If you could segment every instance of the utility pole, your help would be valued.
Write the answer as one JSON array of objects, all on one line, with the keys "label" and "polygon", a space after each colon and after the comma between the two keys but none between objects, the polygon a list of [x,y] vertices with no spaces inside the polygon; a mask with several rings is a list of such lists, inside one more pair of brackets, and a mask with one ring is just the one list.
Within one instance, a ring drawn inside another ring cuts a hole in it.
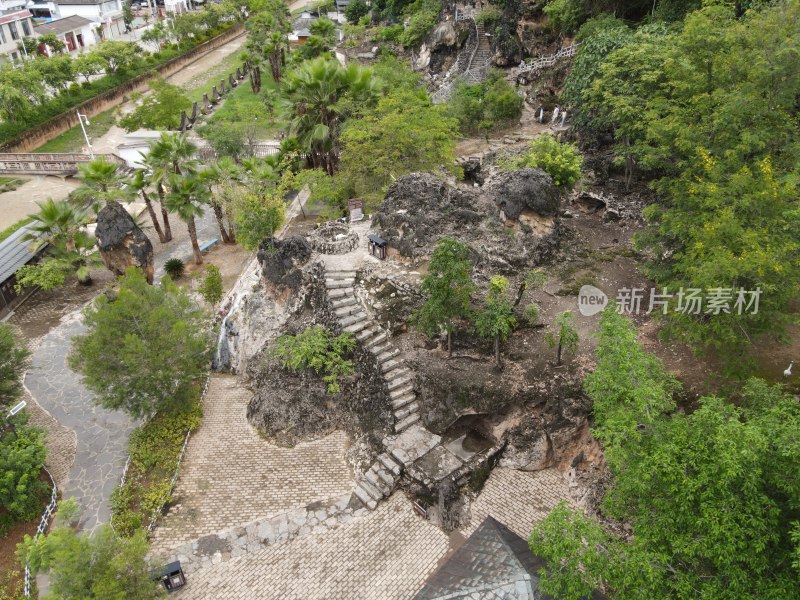
[{"label": "utility pole", "polygon": [[91,125],[87,115],[81,113],[76,111],[77,116],[88,148],[90,156],[92,160],[95,158],[92,145],[90,141],[86,130],[84,126],[84,118],[85,120],[85,125]]}]

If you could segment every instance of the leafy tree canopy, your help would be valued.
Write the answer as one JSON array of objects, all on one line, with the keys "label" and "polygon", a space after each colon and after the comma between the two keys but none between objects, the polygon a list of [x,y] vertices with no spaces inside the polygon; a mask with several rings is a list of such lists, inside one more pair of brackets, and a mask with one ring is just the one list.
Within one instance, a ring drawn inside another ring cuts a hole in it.
[{"label": "leafy tree canopy", "polygon": [[74,338],[68,364],[83,375],[85,385],[97,394],[97,403],[106,408],[121,409],[138,418],[151,415],[174,404],[182,404],[190,399],[193,387],[207,371],[210,354],[210,333],[206,315],[190,298],[187,293],[170,282],[168,278],[159,286],[149,286],[141,270],[131,268],[120,280],[120,287],[115,299],[102,295],[83,313],[88,332]]},{"label": "leafy tree canopy", "polygon": [[192,103],[180,87],[171,84],[158,77],[149,81],[148,84],[152,92],[144,97],[139,105],[130,113],[121,119],[120,126],[130,132],[141,128],[157,130],[177,130],[180,124],[182,111],[191,109]]}]

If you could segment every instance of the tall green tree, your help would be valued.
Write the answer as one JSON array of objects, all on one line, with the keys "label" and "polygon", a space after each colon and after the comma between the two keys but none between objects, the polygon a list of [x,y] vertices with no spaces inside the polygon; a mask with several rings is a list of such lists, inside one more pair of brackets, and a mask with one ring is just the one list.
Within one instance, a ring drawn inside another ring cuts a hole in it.
[{"label": "tall green tree", "polygon": [[507,296],[509,282],[507,278],[498,275],[491,278],[489,291],[483,305],[476,316],[475,327],[479,335],[484,338],[493,340],[495,361],[496,366],[501,367],[501,360],[500,343],[506,341],[517,322],[513,314],[513,308]]},{"label": "tall green tree", "polygon": [[83,312],[88,332],[73,338],[69,362],[71,368],[82,374],[85,385],[96,394],[96,402],[103,407],[127,412],[137,418],[146,417],[175,405],[183,404],[191,399],[199,382],[208,370],[211,348],[211,338],[207,315],[192,300],[187,293],[167,280],[160,286],[150,286],[141,270],[131,268],[120,280],[119,292],[113,301],[102,295]]},{"label": "tall green tree", "polygon": [[366,107],[377,98],[378,84],[370,69],[353,64],[343,67],[334,59],[321,57],[303,63],[286,77],[282,87],[283,96],[291,119],[290,128],[292,134],[296,136],[302,147],[309,155],[312,167],[325,169],[332,176],[338,165],[338,141],[342,123],[355,102]]},{"label": "tall green tree", "polygon": [[374,202],[382,199],[388,187],[396,178],[412,172],[435,172],[442,168],[451,168],[455,163],[455,144],[458,136],[456,120],[448,115],[445,108],[433,105],[422,90],[417,91],[402,88],[391,91],[379,101],[374,108],[366,110],[361,118],[348,120],[343,129],[340,140],[342,148],[340,169],[341,175],[351,185],[356,196]]},{"label": "tall green tree", "polygon": [[142,128],[156,130],[177,130],[181,122],[181,112],[191,108],[192,104],[182,88],[169,83],[161,78],[157,77],[147,82],[152,92],[144,96],[134,110],[123,117],[120,121],[120,126],[129,132]]},{"label": "tall green tree", "polygon": [[452,355],[452,334],[457,320],[468,317],[470,310],[470,298],[473,291],[471,250],[465,243],[449,238],[442,238],[437,244],[432,255],[427,274],[423,278],[420,289],[425,301],[413,318],[417,327],[430,336],[434,335],[443,330],[447,333],[447,344],[448,354]]},{"label": "tall green tree", "polygon": [[196,264],[202,264],[203,260],[198,241],[195,219],[204,215],[204,206],[208,205],[210,195],[207,187],[197,175],[191,174],[185,176],[173,175],[170,180],[170,191],[165,200],[167,208],[178,215],[180,219],[186,222]]},{"label": "tall green tree", "polygon": [[[148,550],[145,532],[141,530],[129,538],[118,537],[109,524],[104,524],[91,536],[81,532],[75,527],[59,519],[56,526],[51,532],[33,541],[28,535],[18,553],[21,560],[28,563],[34,573],[47,573],[49,577],[49,590],[43,599],[50,600],[154,600],[167,597],[166,592],[159,582],[153,580],[150,574],[151,567],[145,560]],[[73,500],[60,503],[59,514],[77,512]]]},{"label": "tall green tree", "polygon": [[262,241],[272,239],[285,221],[285,204],[281,197],[275,193],[263,194],[257,193],[250,189],[241,186],[233,200],[237,240],[247,249],[256,249]]},{"label": "tall green tree", "polygon": [[153,206],[150,196],[152,189],[150,186],[150,180],[145,169],[139,168],[133,174],[130,180],[130,188],[141,196],[144,201],[150,217],[151,221],[161,243],[166,243],[166,239],[157,215]]},{"label": "tall green tree", "polygon": [[81,182],[81,186],[73,192],[72,198],[84,203],[95,212],[99,211],[101,207],[107,203],[121,201],[127,201],[131,199],[130,191],[127,187],[130,182],[128,177],[121,171],[120,165],[101,156],[79,167],[78,178]]}]

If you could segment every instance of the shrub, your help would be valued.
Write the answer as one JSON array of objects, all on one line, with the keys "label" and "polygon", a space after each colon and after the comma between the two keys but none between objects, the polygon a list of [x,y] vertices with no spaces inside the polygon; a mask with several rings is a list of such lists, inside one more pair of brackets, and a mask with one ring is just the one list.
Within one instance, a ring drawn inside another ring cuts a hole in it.
[{"label": "shrub", "polygon": [[406,8],[404,12],[408,18],[407,25],[403,33],[400,37],[400,43],[406,48],[418,45],[433,28],[438,21],[439,15],[441,11],[441,0],[416,0]]},{"label": "shrub", "polygon": [[327,392],[334,395],[341,390],[337,379],[341,376],[347,376],[353,372],[352,361],[344,359],[344,354],[352,350],[355,346],[355,338],[349,333],[345,332],[337,336],[328,330],[320,326],[312,326],[293,336],[283,336],[277,339],[273,355],[282,361],[283,368],[296,372],[302,369],[309,369],[318,374],[322,374],[322,379],[327,385]]},{"label": "shrub", "polygon": [[11,518],[0,522],[0,533],[2,533],[2,527],[10,525],[14,522],[28,520],[36,517],[42,507],[42,501],[48,490],[47,484],[38,479],[46,456],[43,430],[25,425],[28,416],[21,415],[16,418],[15,428],[9,428],[0,435],[0,513],[7,513]]},{"label": "shrub", "polygon": [[185,265],[183,260],[176,258],[172,258],[167,260],[164,266],[165,271],[170,278],[174,280],[180,279],[185,272]]},{"label": "shrub", "polygon": [[352,0],[345,9],[345,16],[349,23],[355,23],[368,14],[370,9],[369,8],[364,0]]},{"label": "shrub", "polygon": [[550,135],[542,135],[531,141],[528,149],[520,155],[512,158],[500,161],[501,170],[507,171],[525,168],[540,168],[550,175],[555,185],[566,190],[571,189],[579,180],[581,176],[582,158],[575,144],[560,142]]},{"label": "shrub", "polygon": [[535,326],[539,324],[540,316],[540,310],[537,304],[531,303],[524,307],[523,312],[523,317],[527,323],[531,326]]},{"label": "shrub", "polygon": [[208,264],[205,270],[205,276],[198,290],[207,303],[214,305],[223,298],[223,286],[222,277],[219,268],[212,264]]},{"label": "shrub", "polygon": [[549,17],[553,29],[559,32],[569,33],[576,31],[581,24],[585,21],[588,15],[585,4],[585,0],[552,0],[544,7],[544,13]]},{"label": "shrub", "polygon": [[449,103],[450,108],[453,114],[458,120],[462,132],[469,132],[481,129],[487,131],[509,124],[519,117],[522,111],[523,100],[505,78],[502,72],[493,69],[483,83],[471,84],[462,82],[457,85]]}]

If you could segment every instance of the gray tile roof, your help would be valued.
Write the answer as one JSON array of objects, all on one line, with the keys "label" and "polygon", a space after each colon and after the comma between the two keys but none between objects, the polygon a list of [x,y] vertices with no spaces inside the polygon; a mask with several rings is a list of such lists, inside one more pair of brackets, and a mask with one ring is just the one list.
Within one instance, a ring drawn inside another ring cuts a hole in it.
[{"label": "gray tile roof", "polygon": [[491,517],[487,518],[464,543],[428,580],[423,588],[419,591],[413,600],[553,600],[538,590],[539,580],[537,573],[544,565],[543,560],[530,552],[527,542]]},{"label": "gray tile roof", "polygon": [[58,35],[73,31],[93,22],[85,17],[74,15],[67,17],[54,20],[50,22],[34,26],[34,31],[39,35],[43,35],[49,33],[54,33]]},{"label": "gray tile roof", "polygon": [[36,243],[22,239],[27,233],[34,233],[26,226],[16,231],[0,243],[0,284],[6,281],[13,275],[19,267],[26,264],[38,253],[34,250]]}]

